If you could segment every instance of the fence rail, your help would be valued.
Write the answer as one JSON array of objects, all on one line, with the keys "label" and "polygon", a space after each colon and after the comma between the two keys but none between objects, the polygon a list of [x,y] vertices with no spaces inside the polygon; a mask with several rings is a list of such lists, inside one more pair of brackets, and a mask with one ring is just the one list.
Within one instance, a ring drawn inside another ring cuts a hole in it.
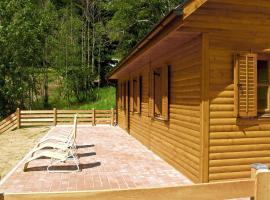
[{"label": "fence rail", "polygon": [[[229,199],[236,198],[249,197],[254,196],[255,192],[255,181],[248,180],[246,181],[220,182],[220,183],[197,184],[193,185],[183,186],[167,188],[159,188],[137,189],[124,190],[92,191],[65,192],[53,193],[35,193],[13,194],[9,193],[3,194],[5,200],[32,200],[36,199],[43,200],[71,200],[75,199],[86,200],[121,200],[125,199],[134,200],[186,200],[190,199],[195,200],[206,200]],[[262,198],[256,198],[256,200],[267,200]]]},{"label": "fence rail", "polygon": [[71,200],[75,199],[86,200],[121,200],[125,199],[134,200],[180,200],[184,199],[201,200],[208,200],[225,199],[250,198],[257,200],[270,200],[270,172],[266,165],[258,164],[254,164],[251,170],[251,178],[246,180],[227,181],[210,183],[187,185],[174,187],[152,188],[133,189],[121,190],[99,190],[68,192],[47,192],[25,193],[5,193],[0,194],[0,199],[11,200],[32,200],[36,199],[43,200]]},{"label": "fence rail", "polygon": [[53,192],[45,193],[47,192],[37,193],[6,193],[0,194],[0,199],[11,200],[32,200],[36,199],[43,200],[71,200],[75,199],[86,200],[121,200],[125,199],[134,200],[183,200],[181,199],[204,200],[228,199],[247,198],[251,197],[256,200],[269,200],[270,196],[270,174],[269,170],[257,170],[255,173],[255,177],[248,180],[231,181],[201,184],[197,184],[184,186],[161,188],[130,189],[128,190],[114,190],[88,191],[66,192]]},{"label": "fence rail", "polygon": [[17,118],[16,113],[13,113],[2,121],[0,123],[0,134],[3,133],[16,129],[18,124],[17,123]]},{"label": "fence rail", "polygon": [[92,125],[103,124],[107,124],[114,125],[116,122],[116,112],[114,109],[108,110],[98,110],[94,109],[90,110],[59,110],[55,109],[51,110],[23,110],[17,109],[17,111],[5,119],[0,123],[0,134],[13,130],[17,128],[25,127],[42,126],[48,126],[65,125],[72,124],[73,120],[74,114],[78,114],[78,124]]}]

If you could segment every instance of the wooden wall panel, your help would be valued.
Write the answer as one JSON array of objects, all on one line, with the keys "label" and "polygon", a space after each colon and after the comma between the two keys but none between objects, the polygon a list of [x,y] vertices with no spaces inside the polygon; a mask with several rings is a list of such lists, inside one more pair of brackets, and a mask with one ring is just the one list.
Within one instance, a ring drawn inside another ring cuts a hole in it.
[{"label": "wooden wall panel", "polygon": [[[216,181],[220,180],[246,178],[250,176],[250,164],[257,162],[270,164],[270,118],[246,119],[237,119],[235,112],[234,69],[234,54],[244,52],[262,52],[270,49],[270,29],[268,25],[270,21],[270,1],[264,0],[251,2],[245,1],[239,1],[211,0],[204,4],[193,14],[187,17],[183,25],[178,31],[183,33],[192,32],[207,33],[210,39],[209,50],[210,67],[209,82],[210,109],[209,132],[209,181]],[[179,47],[171,57],[172,52],[168,52],[164,58],[160,58],[150,64],[154,67],[168,64],[172,65],[170,95],[170,119],[168,123],[152,120],[148,117],[147,108],[148,104],[144,103],[142,116],[136,115],[131,115],[131,133],[142,142],[159,155],[195,181],[199,181],[200,171],[200,151],[202,146],[200,132],[202,127],[201,106],[201,74],[202,58],[201,39],[195,39]],[[150,66],[140,66],[145,70]],[[146,91],[143,98],[148,98],[147,94]],[[143,76],[147,79],[146,71]]]},{"label": "wooden wall panel", "polygon": [[119,80],[117,84],[119,89],[117,91],[117,104],[118,102],[117,111],[117,119],[118,117],[117,121],[120,128],[125,129],[124,124],[125,117],[125,113],[123,109],[123,108],[122,104],[123,106],[122,100],[123,102],[122,93],[123,95],[122,88],[122,82]]},{"label": "wooden wall panel", "polygon": [[148,70],[147,68],[139,72],[142,78],[142,91],[141,112],[140,114],[136,113],[131,113],[131,124],[130,133],[135,137],[143,144],[149,148],[150,148],[151,135],[149,131],[150,120],[149,115],[148,107],[149,81],[148,75]]},{"label": "wooden wall panel", "polygon": [[[170,97],[169,122],[154,120],[149,117],[148,103],[149,95],[149,65],[143,66],[139,70],[134,72],[133,75],[140,74],[142,77],[142,105],[141,114],[130,113],[130,134],[136,138],[142,143],[158,155],[195,182],[200,182],[200,147],[201,143],[200,132],[200,88],[201,82],[200,71],[202,59],[201,54],[202,50],[201,36],[183,45],[175,52],[170,52],[159,59],[151,62],[151,67],[158,67],[166,65],[171,65],[170,90]],[[123,116],[120,110],[119,117],[119,123],[120,127],[123,127],[122,120]]]},{"label": "wooden wall panel", "polygon": [[[268,54],[270,47],[270,28],[266,25],[270,23],[270,1],[266,0],[254,1],[212,0],[207,2],[186,19],[183,26],[178,30],[184,32],[203,32],[208,34],[210,39],[209,57],[210,61],[210,89],[209,93],[210,97],[209,148],[209,181],[215,181],[229,179],[233,179],[246,178],[250,176],[250,163],[259,162],[270,164],[270,140],[268,132],[270,131],[270,118],[262,119],[238,119],[236,116],[235,104],[234,77],[234,57],[235,53],[249,52],[254,53],[262,52],[268,49]],[[190,104],[195,103],[191,101]]]},{"label": "wooden wall panel", "polygon": [[211,35],[210,50],[210,108],[210,131],[209,178],[210,181],[217,181],[222,180],[247,178],[250,177],[250,165],[257,162],[261,163],[270,164],[270,125],[270,119],[238,119],[235,115],[234,108],[234,81],[233,68],[234,54],[238,52],[248,51],[251,49],[257,49],[252,52],[263,51],[262,46],[270,46],[270,39],[260,43],[252,37],[248,38],[245,37],[236,39],[233,34],[230,36],[226,35],[226,43],[224,40],[225,36],[221,33],[216,33]]}]

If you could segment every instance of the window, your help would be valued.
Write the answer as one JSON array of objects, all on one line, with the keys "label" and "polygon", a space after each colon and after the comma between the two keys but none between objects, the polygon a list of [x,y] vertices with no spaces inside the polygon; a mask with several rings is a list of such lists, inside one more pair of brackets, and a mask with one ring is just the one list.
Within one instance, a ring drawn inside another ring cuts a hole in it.
[{"label": "window", "polygon": [[121,82],[118,82],[118,108],[122,109],[122,86]]},{"label": "window", "polygon": [[122,105],[122,109],[125,110],[126,108],[126,82],[122,82],[121,86],[122,84],[122,100],[121,101]]},{"label": "window", "polygon": [[269,97],[269,91],[270,86],[269,75],[269,65],[268,60],[258,60],[257,63],[257,83],[258,81],[257,88],[257,98],[258,112],[262,113],[266,112],[270,112]]},{"label": "window", "polygon": [[135,113],[140,113],[141,111],[141,79],[142,81],[141,76],[137,76],[132,79],[131,90],[131,92],[132,96],[130,100],[131,100],[130,105],[131,103],[131,111]]},{"label": "window", "polygon": [[162,86],[161,79],[161,72],[162,72],[161,68],[159,68],[154,70],[154,103],[155,101],[154,106],[154,116],[157,117],[161,117],[162,113],[162,101],[161,84]]},{"label": "window", "polygon": [[238,54],[236,58],[235,73],[235,89],[236,93],[235,97],[236,101],[236,109],[238,117],[254,117],[258,116],[258,112],[260,114],[270,113],[270,71],[269,67],[270,55],[264,54],[257,54],[248,53],[244,54]]},{"label": "window", "polygon": [[150,88],[149,109],[149,113],[152,118],[155,118],[164,120],[168,120],[169,116],[169,92],[168,94],[169,86],[169,66],[168,66],[157,68],[150,70]]},{"label": "window", "polygon": [[137,112],[137,99],[138,95],[137,92],[138,94],[137,89],[138,86],[137,79],[133,79],[133,108],[134,112]]}]

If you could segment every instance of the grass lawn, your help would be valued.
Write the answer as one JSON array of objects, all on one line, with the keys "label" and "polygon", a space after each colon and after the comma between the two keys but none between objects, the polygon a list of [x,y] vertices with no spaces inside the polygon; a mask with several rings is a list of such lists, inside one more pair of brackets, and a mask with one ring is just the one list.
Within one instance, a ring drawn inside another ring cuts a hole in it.
[{"label": "grass lawn", "polygon": [[[48,87],[49,91],[49,107],[47,108],[46,109],[54,109],[52,108],[71,110],[69,109],[77,110],[75,109],[82,110],[86,110],[94,108],[97,109],[102,109],[100,110],[115,108],[116,104],[116,91],[115,87],[111,86],[107,86],[99,88],[100,89],[96,88],[92,91],[91,96],[92,98],[83,102],[78,102],[76,98],[71,96],[70,98],[70,102],[67,101],[64,97],[60,96],[59,81],[57,77],[57,74],[52,70],[50,70],[49,73]],[[35,110],[44,109],[44,106],[42,102],[37,102],[33,105],[32,109]],[[95,100],[90,100],[93,99]]]},{"label": "grass lawn", "polygon": [[115,103],[116,90],[113,86],[109,86],[107,87],[103,87],[99,89],[97,88],[93,90],[93,94],[97,97],[95,101],[91,101],[79,103],[72,99],[72,103],[70,105],[64,100],[60,98],[59,99],[58,93],[57,91],[51,92],[49,99],[49,103],[51,108],[64,109],[70,110],[71,109],[86,110],[94,108],[97,109],[102,109],[100,110],[115,108],[116,102]]},{"label": "grass lawn", "polygon": [[94,108],[97,109],[102,109],[100,110],[115,108],[115,94],[116,92],[114,87],[103,87],[105,88],[95,89],[94,92],[97,96],[97,101],[91,101],[83,103],[76,103],[72,104],[70,107],[66,107],[63,109],[73,109],[86,110]]}]

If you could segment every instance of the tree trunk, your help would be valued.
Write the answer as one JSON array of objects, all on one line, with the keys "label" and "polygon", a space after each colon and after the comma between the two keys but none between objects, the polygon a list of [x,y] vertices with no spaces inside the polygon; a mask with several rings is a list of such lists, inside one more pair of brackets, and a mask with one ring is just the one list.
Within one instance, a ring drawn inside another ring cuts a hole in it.
[{"label": "tree trunk", "polygon": [[87,66],[89,70],[90,68],[90,23],[91,22],[87,21]]},{"label": "tree trunk", "polygon": [[43,61],[44,73],[44,95],[43,104],[44,108],[48,108],[48,97],[49,99],[48,90],[48,73],[47,58],[47,39],[45,39],[44,57]]},{"label": "tree trunk", "polygon": [[81,31],[81,63],[83,69],[84,63],[84,23],[83,23]]},{"label": "tree trunk", "polygon": [[94,74],[95,68],[95,53],[94,55],[95,47],[95,29],[93,24],[92,33],[92,63],[91,61],[92,67],[92,74]]},{"label": "tree trunk", "polygon": [[100,75],[101,67],[101,43],[99,46],[98,53],[99,51],[98,60],[98,90],[100,87],[101,78],[100,80],[101,77]]}]

